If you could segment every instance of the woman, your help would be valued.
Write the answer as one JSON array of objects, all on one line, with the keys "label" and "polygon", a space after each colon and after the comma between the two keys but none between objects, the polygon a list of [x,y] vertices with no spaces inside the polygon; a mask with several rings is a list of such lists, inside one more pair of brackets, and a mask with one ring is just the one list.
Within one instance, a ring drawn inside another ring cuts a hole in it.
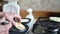
[{"label": "woman", "polygon": [[[0,34],[9,34],[9,29],[14,25],[15,26],[16,21],[15,23],[14,18],[17,18],[19,22],[21,21],[21,17],[15,14],[10,12],[11,13],[7,12],[0,12],[0,30]],[[1,23],[5,21],[6,19],[8,22],[8,24],[4,25],[1,24]]]}]

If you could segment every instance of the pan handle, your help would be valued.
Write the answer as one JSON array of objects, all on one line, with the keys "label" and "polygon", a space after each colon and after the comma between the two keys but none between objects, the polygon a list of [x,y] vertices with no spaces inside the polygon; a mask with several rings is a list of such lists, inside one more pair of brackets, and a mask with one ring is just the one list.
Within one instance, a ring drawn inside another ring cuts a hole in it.
[{"label": "pan handle", "polygon": [[40,21],[44,19],[49,19],[49,17],[40,17],[39,16],[38,21]]}]

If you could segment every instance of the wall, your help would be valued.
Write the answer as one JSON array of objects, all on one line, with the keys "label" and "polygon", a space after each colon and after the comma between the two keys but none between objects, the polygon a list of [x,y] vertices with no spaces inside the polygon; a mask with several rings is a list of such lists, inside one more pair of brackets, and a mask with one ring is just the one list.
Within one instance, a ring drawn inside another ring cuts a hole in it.
[{"label": "wall", "polygon": [[[18,2],[21,8],[22,9],[20,15],[21,13],[22,18],[24,18],[27,14],[26,9],[31,8],[35,9],[33,10],[33,14],[35,18],[42,17],[49,17],[47,16],[52,15],[51,12],[54,12],[52,13],[56,12],[60,13],[60,0],[21,0]],[[23,9],[24,9],[24,10],[23,11]]]},{"label": "wall", "polygon": [[19,0],[19,4],[21,7],[21,9],[33,8],[35,10],[43,10],[56,11],[60,11],[60,0]]},{"label": "wall", "polygon": [[[35,20],[36,19],[40,17],[46,17],[55,16],[60,17],[60,12],[55,11],[57,12],[51,11],[45,11],[37,10],[33,10],[33,12],[32,12],[34,16]],[[22,18],[25,18],[27,15],[28,14],[26,10],[21,9],[21,10],[20,14]]]},{"label": "wall", "polygon": [[35,10],[42,10],[55,11],[60,11],[60,0],[19,0],[18,3],[19,4],[21,9],[24,9],[31,8]]},{"label": "wall", "polygon": [[[32,12],[34,16],[35,20],[36,19],[39,17],[48,17],[50,13],[50,11],[43,11],[37,10],[33,10],[33,12]],[[28,14],[26,10],[22,10],[22,8],[20,14],[22,18],[25,18],[27,15]]]}]

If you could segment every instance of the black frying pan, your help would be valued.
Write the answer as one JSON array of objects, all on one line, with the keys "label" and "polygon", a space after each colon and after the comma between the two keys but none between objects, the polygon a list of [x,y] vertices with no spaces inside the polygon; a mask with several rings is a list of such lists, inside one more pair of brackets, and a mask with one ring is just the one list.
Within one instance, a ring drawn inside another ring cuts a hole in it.
[{"label": "black frying pan", "polygon": [[23,24],[26,28],[27,29],[23,31],[19,30],[15,27],[14,26],[10,29],[9,34],[23,34],[27,33],[27,32],[29,28],[27,25]]}]

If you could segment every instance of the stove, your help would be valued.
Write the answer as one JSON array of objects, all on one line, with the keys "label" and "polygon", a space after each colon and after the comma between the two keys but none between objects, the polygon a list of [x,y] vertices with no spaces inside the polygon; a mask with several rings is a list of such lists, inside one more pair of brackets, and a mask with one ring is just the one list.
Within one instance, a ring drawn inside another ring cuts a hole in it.
[{"label": "stove", "polygon": [[[32,32],[39,34],[60,34],[59,31],[60,33],[60,23],[58,22],[53,21],[49,20],[49,17],[39,17],[37,21],[36,22],[33,27]],[[40,31],[39,32],[39,30],[40,30]]]}]

